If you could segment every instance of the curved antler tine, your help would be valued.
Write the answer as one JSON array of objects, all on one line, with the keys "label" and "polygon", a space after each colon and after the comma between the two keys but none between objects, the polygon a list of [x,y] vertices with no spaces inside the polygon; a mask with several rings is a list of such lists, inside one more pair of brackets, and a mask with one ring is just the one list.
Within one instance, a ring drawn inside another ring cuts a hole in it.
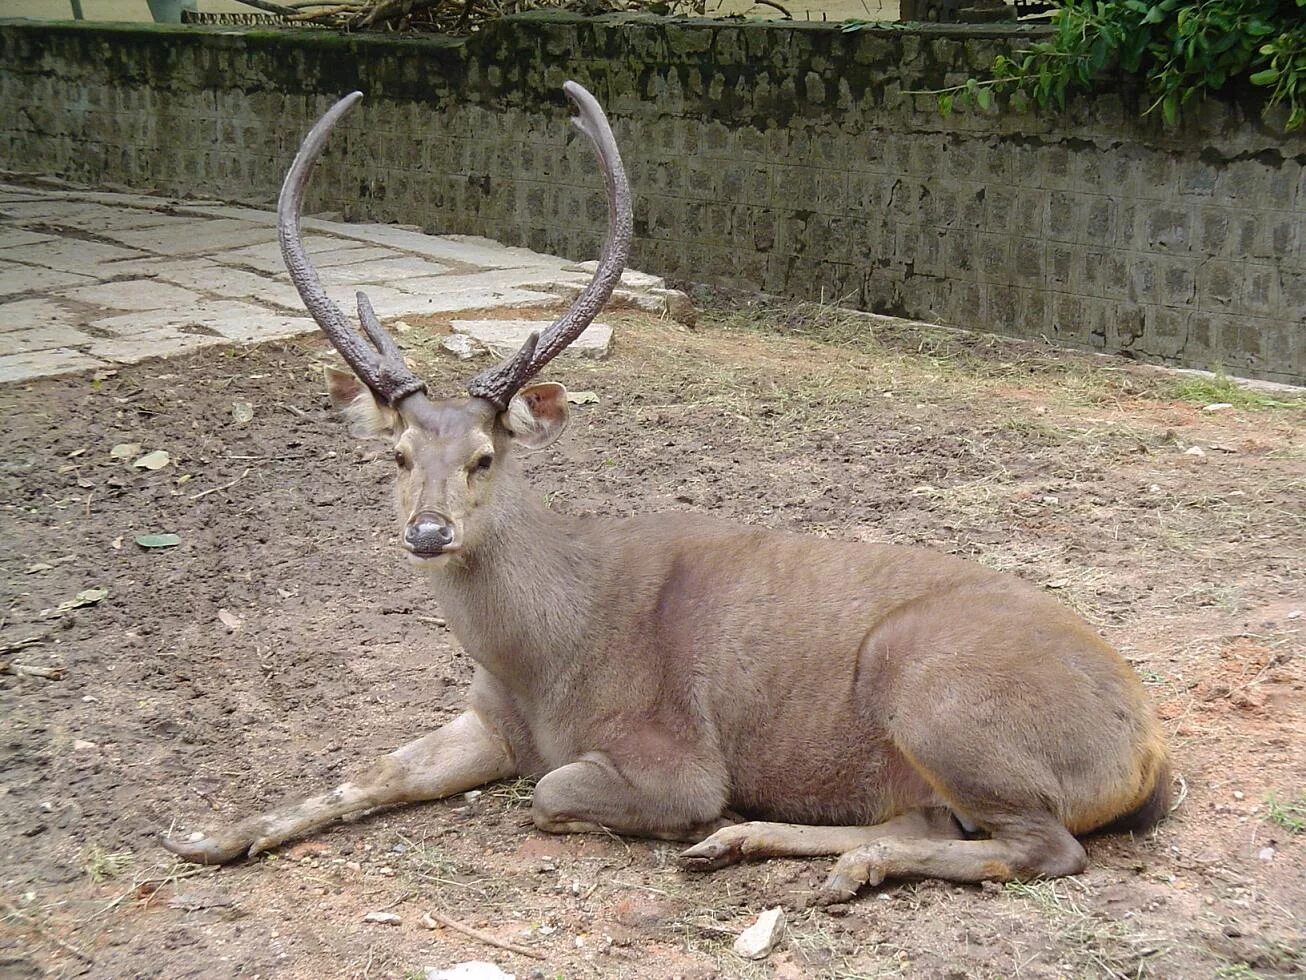
[{"label": "curved antler tine", "polygon": [[383,358],[403,360],[402,352],[394,340],[383,328],[366,293],[360,290],[356,292],[356,297],[359,319],[366,334]]},{"label": "curved antler tine", "polygon": [[288,272],[308,311],[357,376],[384,402],[393,405],[412,394],[425,390],[425,384],[408,370],[396,345],[384,332],[368,304],[372,324],[363,323],[368,335],[376,346],[376,352],[348,324],[342,311],[327,295],[303,245],[300,229],[300,215],[309,178],[334,126],[362,97],[362,92],[353,92],[339,100],[313,127],[303,141],[285,177],[278,201],[278,237]]},{"label": "curved antler tine", "polygon": [[[575,81],[564,83],[564,92],[576,105],[578,113],[571,123],[591,140],[604,177],[609,211],[609,228],[598,266],[590,282],[564,313],[548,327],[539,340],[524,372],[517,368],[525,348],[511,359],[480,374],[470,382],[468,389],[473,396],[486,398],[503,410],[517,389],[584,331],[610,297],[624,270],[633,236],[633,223],[630,188],[608,120],[596,99]],[[509,378],[520,374],[520,378],[509,387]]]},{"label": "curved antler tine", "polygon": [[494,369],[481,373],[468,384],[468,392],[474,397],[485,399],[501,411],[506,409],[513,396],[532,375],[532,359],[536,351],[540,335],[536,330],[529,334],[521,349]]}]

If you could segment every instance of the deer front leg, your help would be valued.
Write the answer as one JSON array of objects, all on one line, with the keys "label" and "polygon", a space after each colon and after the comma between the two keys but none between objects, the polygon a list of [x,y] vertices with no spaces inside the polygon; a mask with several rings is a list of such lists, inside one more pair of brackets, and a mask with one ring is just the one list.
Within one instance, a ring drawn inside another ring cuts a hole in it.
[{"label": "deer front leg", "polygon": [[724,783],[705,768],[689,762],[672,768],[637,766],[619,767],[607,753],[591,752],[574,762],[547,773],[536,786],[531,813],[537,828],[552,833],[609,832],[668,840],[696,840],[734,821],[726,812]]},{"label": "deer front leg", "polygon": [[289,804],[247,819],[223,831],[194,842],[163,839],[164,847],[182,858],[200,864],[222,864],[243,856],[252,856],[334,821],[380,806],[443,798],[514,774],[516,768],[508,745],[474,710],[468,710],[446,725],[388,754],[362,774],[327,793]]}]

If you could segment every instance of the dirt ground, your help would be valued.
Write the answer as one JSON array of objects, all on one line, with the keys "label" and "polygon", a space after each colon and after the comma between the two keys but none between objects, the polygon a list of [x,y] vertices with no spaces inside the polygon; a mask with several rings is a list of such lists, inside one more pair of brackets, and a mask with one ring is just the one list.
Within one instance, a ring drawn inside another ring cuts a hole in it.
[{"label": "dirt ground", "polygon": [[[353,441],[327,410],[319,366],[329,356],[317,338],[2,388],[0,684],[0,977],[422,977],[422,967],[491,959],[519,977],[1237,977],[1303,975],[1302,910],[1306,908],[1303,628],[1306,624],[1306,402],[1016,342],[883,325],[818,307],[707,307],[694,331],[638,314],[614,314],[618,337],[609,361],[555,363],[550,376],[601,398],[576,410],[571,432],[530,466],[538,493],[573,514],[695,509],[830,537],[921,544],[1014,571],[1071,602],[1136,664],[1172,736],[1180,804],[1153,834],[1088,840],[1090,869],[1072,880],[979,889],[935,882],[893,884],[833,910],[791,913],[787,938],[766,962],[744,962],[730,950],[735,935],[761,911],[818,885],[831,862],[784,860],[689,877],[673,867],[674,845],[591,836],[547,837],[529,826],[529,785],[502,783],[474,796],[378,813],[233,868],[201,869],[174,863],[155,841],[161,831],[187,833],[323,787],[456,714],[470,667],[396,545],[388,454]],[[439,391],[458,392],[468,367],[436,351],[426,323],[401,335]],[[532,959],[420,921],[428,909],[537,954]],[[170,465],[152,472],[110,454],[122,442],[169,452]],[[145,550],[136,536],[175,532],[178,546]],[[375,910],[399,916],[394,927],[363,922]]]}]

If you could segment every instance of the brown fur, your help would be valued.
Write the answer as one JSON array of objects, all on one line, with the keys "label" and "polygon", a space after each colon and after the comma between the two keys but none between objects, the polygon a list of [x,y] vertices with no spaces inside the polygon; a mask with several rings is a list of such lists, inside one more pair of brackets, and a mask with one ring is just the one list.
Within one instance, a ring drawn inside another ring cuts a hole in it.
[{"label": "brown fur", "polygon": [[[728,524],[684,513],[614,520],[571,518],[542,507],[516,471],[514,449],[551,443],[566,423],[565,393],[557,384],[528,387],[500,417],[476,400],[425,403],[402,418],[379,408],[346,377],[333,380],[334,395],[354,420],[403,449],[397,496],[401,523],[424,511],[445,514],[455,532],[453,552],[422,563],[450,627],[479,666],[469,694],[471,712],[508,747],[512,771],[539,778],[533,813],[540,828],[559,831],[606,828],[624,833],[691,840],[741,815],[774,822],[725,829],[685,853],[688,867],[713,867],[751,853],[809,853],[864,840],[841,858],[824,894],[832,900],[865,882],[897,874],[936,874],[961,880],[1075,873],[1085,856],[1071,833],[1150,825],[1166,811],[1170,781],[1162,736],[1139,681],[1125,662],[1070,610],[1021,580],[965,561],[917,549],[838,542]],[[792,827],[806,823],[852,828],[821,839]],[[977,836],[964,838],[937,814],[951,814]],[[468,462],[488,451],[496,461],[486,472]]]}]

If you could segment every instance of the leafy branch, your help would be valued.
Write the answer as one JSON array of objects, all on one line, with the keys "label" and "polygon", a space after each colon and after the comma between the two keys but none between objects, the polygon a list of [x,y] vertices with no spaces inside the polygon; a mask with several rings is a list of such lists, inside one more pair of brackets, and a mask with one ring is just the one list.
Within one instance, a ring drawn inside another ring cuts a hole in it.
[{"label": "leafy branch", "polygon": [[1136,0],[1065,0],[1051,15],[1056,34],[1010,56],[998,55],[987,79],[969,79],[960,85],[912,93],[935,95],[944,115],[974,104],[984,111],[992,107],[994,94],[1011,92],[1016,109],[1029,98],[1042,107],[1065,108],[1069,92],[1090,89],[1112,71],[1142,77],[1150,100],[1144,115],[1159,111],[1168,126],[1177,125],[1182,107],[1196,98],[1242,80],[1267,90],[1263,114],[1283,105],[1287,109],[1286,132],[1306,125],[1306,0],[1160,0],[1154,4]]}]

